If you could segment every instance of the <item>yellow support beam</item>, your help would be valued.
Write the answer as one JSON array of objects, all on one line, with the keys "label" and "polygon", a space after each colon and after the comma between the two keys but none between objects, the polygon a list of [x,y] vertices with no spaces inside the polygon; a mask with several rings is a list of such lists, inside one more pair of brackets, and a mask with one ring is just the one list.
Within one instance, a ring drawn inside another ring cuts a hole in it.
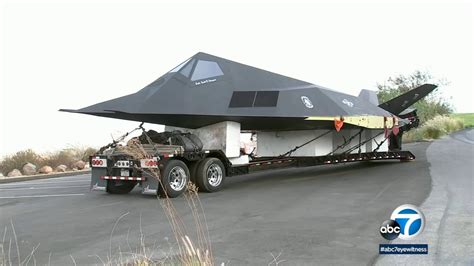
[{"label": "yellow support beam", "polygon": [[[392,117],[387,117],[386,123],[383,122],[385,117],[381,116],[349,116],[347,117],[342,117],[345,123],[362,127],[372,129],[383,129],[385,125],[388,128],[392,128],[394,124]],[[304,120],[321,121],[329,121],[340,120],[341,117],[308,117]]]}]

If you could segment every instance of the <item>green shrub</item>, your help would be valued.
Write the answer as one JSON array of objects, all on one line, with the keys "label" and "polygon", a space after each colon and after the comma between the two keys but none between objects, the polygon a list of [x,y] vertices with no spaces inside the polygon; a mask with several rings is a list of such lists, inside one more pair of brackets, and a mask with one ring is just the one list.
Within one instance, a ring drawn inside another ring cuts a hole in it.
[{"label": "green shrub", "polygon": [[417,128],[418,129],[413,129],[403,134],[403,142],[406,142],[404,143],[419,141],[423,139],[422,132]]},{"label": "green shrub", "polygon": [[[378,90],[377,94],[380,103],[388,101],[417,87],[427,83],[436,84],[440,86],[450,84],[446,80],[434,78],[429,72],[417,70],[410,74],[406,75],[399,75],[389,78],[385,81],[377,84]],[[414,104],[413,107],[417,109],[417,113],[421,123],[427,122],[438,115],[447,115],[451,113],[453,109],[448,99],[447,99],[436,89],[425,97]]]},{"label": "green shrub", "polygon": [[461,120],[447,116],[439,115],[432,119],[427,121],[420,127],[416,129],[410,131],[403,135],[404,142],[408,142],[424,140],[437,139],[443,136],[452,132],[460,130],[464,128],[464,124]]},{"label": "green shrub", "polygon": [[423,139],[437,139],[446,134],[446,131],[442,128],[437,127],[430,125],[428,125],[423,127],[422,134]]},{"label": "green shrub", "polygon": [[423,126],[424,130],[425,130],[424,137],[434,139],[441,137],[441,136],[464,128],[463,123],[458,119],[452,118],[448,116],[437,116],[432,119],[426,122]]}]

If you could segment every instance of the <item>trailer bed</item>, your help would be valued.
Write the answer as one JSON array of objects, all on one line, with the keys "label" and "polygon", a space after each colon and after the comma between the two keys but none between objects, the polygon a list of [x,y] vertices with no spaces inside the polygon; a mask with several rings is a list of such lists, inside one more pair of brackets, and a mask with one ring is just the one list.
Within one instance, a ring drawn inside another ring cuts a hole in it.
[{"label": "trailer bed", "polygon": [[306,167],[331,164],[336,164],[354,162],[388,160],[396,160],[407,161],[414,160],[415,156],[409,151],[389,151],[387,152],[373,152],[349,154],[341,154],[321,156],[316,156],[308,157],[304,156],[275,158],[276,157],[261,157],[251,161],[248,165],[232,166],[228,169],[228,175],[230,176],[244,174],[264,170],[280,168],[295,167]]}]

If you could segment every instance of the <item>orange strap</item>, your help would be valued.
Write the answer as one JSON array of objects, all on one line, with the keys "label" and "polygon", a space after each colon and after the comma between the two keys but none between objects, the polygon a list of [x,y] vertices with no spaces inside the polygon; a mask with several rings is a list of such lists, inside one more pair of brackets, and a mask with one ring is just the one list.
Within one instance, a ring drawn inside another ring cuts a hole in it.
[{"label": "orange strap", "polygon": [[334,123],[336,131],[339,132],[343,126],[344,125],[344,121],[343,117],[338,118],[340,119],[335,118]]}]

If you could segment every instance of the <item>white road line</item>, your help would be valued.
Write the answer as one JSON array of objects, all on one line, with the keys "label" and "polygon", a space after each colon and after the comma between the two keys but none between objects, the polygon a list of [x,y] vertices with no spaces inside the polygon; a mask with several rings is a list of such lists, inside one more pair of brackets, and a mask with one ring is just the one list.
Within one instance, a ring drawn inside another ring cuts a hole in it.
[{"label": "white road line", "polygon": [[58,180],[55,182],[33,182],[25,181],[12,183],[4,184],[0,184],[0,187],[21,186],[19,185],[34,185],[49,184],[68,183],[74,183],[78,182],[89,183],[90,177],[89,179],[79,180]]},{"label": "white road line", "polygon": [[75,180],[79,180],[83,179],[85,180],[90,179],[90,174],[86,175],[82,175],[70,176],[50,177],[35,179],[21,181],[17,181],[16,183],[27,182],[44,182],[58,180],[71,180],[71,181]]},{"label": "white road line", "polygon": [[0,188],[0,192],[1,190],[5,191],[22,190],[31,190],[44,189],[48,189],[65,188],[88,188],[89,186],[87,183],[86,185],[80,186],[61,186],[43,187],[40,186],[36,187],[12,188]]},{"label": "white road line", "polygon": [[0,197],[0,199],[7,199],[24,198],[37,198],[54,197],[58,197],[75,196],[83,196],[86,194],[52,194],[48,195],[34,195],[20,196],[16,196]]},{"label": "white road line", "polygon": [[17,183],[24,183],[28,182],[37,183],[58,182],[59,181],[66,182],[77,181],[86,180],[90,179],[90,176],[86,176],[82,177],[73,177],[75,178],[66,177],[50,178],[36,179],[26,180],[14,182]]}]

